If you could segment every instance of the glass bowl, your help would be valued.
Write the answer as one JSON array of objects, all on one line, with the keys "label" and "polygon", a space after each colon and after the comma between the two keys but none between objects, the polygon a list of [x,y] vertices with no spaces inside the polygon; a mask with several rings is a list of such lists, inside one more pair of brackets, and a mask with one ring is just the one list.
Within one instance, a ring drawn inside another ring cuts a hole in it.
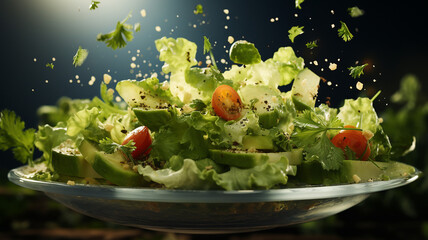
[{"label": "glass bowl", "polygon": [[43,192],[51,198],[80,213],[102,220],[124,225],[159,231],[164,231],[182,233],[229,233],[246,232],[267,229],[311,221],[330,216],[345,210],[363,201],[372,193],[395,188],[411,183],[419,177],[420,171],[416,170],[414,174],[391,180],[328,186],[310,186],[290,188],[263,190],[224,191],[214,190],[174,190],[150,188],[140,188],[81,184],[69,185],[63,182],[49,181],[41,181],[25,178],[23,171],[27,166],[10,170],[8,177],[10,181],[23,187]]}]

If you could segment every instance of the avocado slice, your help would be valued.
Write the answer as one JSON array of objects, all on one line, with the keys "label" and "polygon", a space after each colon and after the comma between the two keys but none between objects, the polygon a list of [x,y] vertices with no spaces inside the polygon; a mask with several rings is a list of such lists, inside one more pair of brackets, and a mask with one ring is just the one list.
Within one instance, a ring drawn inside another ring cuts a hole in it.
[{"label": "avocado slice", "polygon": [[290,165],[297,165],[301,163],[303,157],[301,149],[297,149],[290,152],[275,152],[269,153],[253,152],[234,150],[224,150],[212,149],[209,150],[211,159],[217,163],[232,166],[246,169],[247,168],[252,168],[258,165],[264,164],[269,161],[272,162],[279,161],[282,157],[286,157],[288,160]]},{"label": "avocado slice", "polygon": [[147,127],[152,131],[158,131],[160,127],[168,123],[171,118],[171,115],[168,109],[151,109],[137,108],[133,108],[133,110],[137,118],[141,124]]},{"label": "avocado slice", "polygon": [[267,136],[255,136],[245,135],[242,140],[243,149],[247,150],[249,149],[268,150],[273,150],[273,143],[271,138]]},{"label": "avocado slice", "polygon": [[109,181],[117,185],[122,186],[141,186],[147,184],[143,177],[133,170],[127,162],[128,162],[125,158],[120,152],[116,152],[112,154],[108,154],[102,151],[99,151],[95,145],[86,140],[83,140],[79,147],[79,150],[95,171]]},{"label": "avocado slice", "polygon": [[344,160],[342,167],[338,170],[334,170],[328,171],[324,170],[319,162],[315,161],[305,162],[298,166],[296,179],[301,182],[308,184],[316,184],[329,185],[349,183],[357,183],[382,180],[386,180],[403,177],[404,176],[415,173],[415,168],[409,165],[402,163],[393,161],[389,162],[377,162],[354,160]]},{"label": "avocado slice", "polygon": [[63,152],[60,148],[56,148],[52,150],[52,166],[54,171],[61,175],[69,176],[87,178],[85,177],[92,178],[103,178],[96,172],[95,172],[91,165],[86,161],[82,154],[78,153],[68,153],[64,151]]}]

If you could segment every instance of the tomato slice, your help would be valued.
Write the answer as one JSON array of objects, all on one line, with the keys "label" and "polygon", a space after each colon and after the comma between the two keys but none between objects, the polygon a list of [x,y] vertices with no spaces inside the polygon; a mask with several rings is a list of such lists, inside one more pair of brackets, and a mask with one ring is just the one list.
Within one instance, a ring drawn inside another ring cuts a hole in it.
[{"label": "tomato slice", "polygon": [[231,87],[227,85],[219,85],[215,90],[212,97],[212,106],[216,115],[226,120],[235,120],[240,118],[242,109],[242,102],[240,97],[236,91]]},{"label": "tomato slice", "polygon": [[133,140],[135,144],[136,149],[131,154],[134,159],[138,159],[146,156],[150,153],[151,149],[150,147],[152,143],[152,141],[149,130],[146,126],[141,126],[128,133],[127,135],[122,143],[122,145],[128,144],[127,143],[131,140]]},{"label": "tomato slice", "polygon": [[[333,137],[331,141],[335,146],[341,148],[345,153],[345,148],[347,147],[354,152],[357,158],[364,161],[368,160],[369,157],[371,152],[370,147],[368,141],[363,135],[361,131],[355,130],[343,130]],[[347,128],[355,128],[354,126],[350,126],[348,125],[344,127]]]}]

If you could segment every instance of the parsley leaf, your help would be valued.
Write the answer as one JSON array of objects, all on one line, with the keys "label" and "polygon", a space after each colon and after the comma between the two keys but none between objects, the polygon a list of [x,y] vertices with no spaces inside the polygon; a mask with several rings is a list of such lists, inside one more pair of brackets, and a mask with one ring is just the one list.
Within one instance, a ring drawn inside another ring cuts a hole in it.
[{"label": "parsley leaf", "polygon": [[203,50],[204,54],[209,53],[210,55],[211,61],[213,65],[216,69],[218,69],[214,58],[212,50],[212,46],[209,40],[205,35],[204,38],[204,46]]},{"label": "parsley leaf", "polygon": [[316,40],[314,40],[314,41],[306,43],[306,47],[309,49],[313,49],[319,46],[317,45],[318,41]]},{"label": "parsley leaf", "polygon": [[354,18],[356,17],[360,17],[360,16],[364,15],[364,10],[363,10],[356,6],[352,7],[351,7],[347,9],[350,16]]},{"label": "parsley leaf", "polygon": [[201,4],[197,4],[199,5],[196,5],[195,10],[193,11],[195,15],[199,14],[203,14],[203,6]]},{"label": "parsley leaf", "polygon": [[325,170],[336,170],[340,168],[345,157],[341,149],[334,146],[328,136],[328,131],[342,129],[343,125],[342,123],[333,112],[324,109],[319,109],[315,111],[306,110],[294,120],[296,131],[292,136],[292,140],[297,146],[305,149],[306,153],[306,159],[319,161]]},{"label": "parsley leaf", "polygon": [[198,99],[194,99],[189,105],[190,107],[195,109],[196,111],[200,111],[204,110],[207,106],[202,100]]},{"label": "parsley leaf", "polygon": [[91,3],[89,7],[90,10],[96,10],[94,9],[98,8],[98,3],[99,5],[100,1],[91,1]]},{"label": "parsley leaf", "polygon": [[340,21],[341,25],[341,27],[342,28],[338,29],[338,36],[342,38],[345,42],[350,41],[353,37],[352,33],[349,30],[345,22]]},{"label": "parsley leaf", "polygon": [[53,69],[54,68],[54,64],[52,63],[48,63],[47,62],[46,67]]},{"label": "parsley leaf", "polygon": [[295,8],[300,9],[301,9],[301,4],[305,1],[303,0],[295,0]]},{"label": "parsley leaf", "polygon": [[82,48],[80,45],[76,53],[73,57],[73,64],[75,67],[80,66],[83,64],[86,59],[88,55],[88,50],[86,49],[82,49]]},{"label": "parsley leaf", "polygon": [[368,65],[367,63],[359,66],[352,67],[349,67],[348,70],[350,70],[350,74],[348,75],[351,75],[354,79],[358,78],[365,73],[363,72],[364,68]]},{"label": "parsley leaf", "polygon": [[124,145],[119,144],[115,142],[111,139],[107,137],[99,141],[99,146],[101,150],[108,154],[111,154],[120,151],[131,161],[135,164],[135,162],[133,158],[131,153],[136,149],[134,140],[131,140],[127,143]]},{"label": "parsley leaf", "polygon": [[288,36],[292,43],[294,43],[294,38],[298,36],[299,35],[304,33],[303,28],[305,27],[301,26],[294,26],[288,31],[289,35]]},{"label": "parsley leaf", "polygon": [[108,47],[112,48],[114,50],[118,48],[122,48],[126,46],[127,44],[126,40],[127,42],[132,41],[134,37],[133,34],[132,29],[133,31],[133,26],[129,24],[126,24],[126,22],[131,16],[131,14],[127,14],[129,15],[122,21],[117,22],[116,29],[110,32],[111,33],[103,34],[101,33],[97,35],[97,41],[101,41],[106,43]]},{"label": "parsley leaf", "polygon": [[15,159],[23,163],[28,163],[29,165],[33,165],[34,142],[35,138],[35,129],[30,128],[30,129],[25,130],[25,123],[12,111],[5,109],[0,114],[0,150],[5,151],[11,149],[14,155]]}]

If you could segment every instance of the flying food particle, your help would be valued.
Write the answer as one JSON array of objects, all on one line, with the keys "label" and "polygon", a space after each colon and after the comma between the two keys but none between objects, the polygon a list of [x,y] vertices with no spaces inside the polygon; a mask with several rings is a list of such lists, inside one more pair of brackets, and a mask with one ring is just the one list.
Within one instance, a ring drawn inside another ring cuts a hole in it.
[{"label": "flying food particle", "polygon": [[104,74],[103,76],[103,80],[105,84],[109,84],[112,79],[112,77],[108,74]]},{"label": "flying food particle", "polygon": [[337,68],[337,64],[335,63],[330,63],[329,65],[329,69],[332,71],[336,70]]},{"label": "flying food particle", "polygon": [[143,18],[146,17],[146,10],[144,9],[143,8],[140,12],[140,13]]},{"label": "flying food particle", "polygon": [[363,88],[363,83],[362,83],[358,81],[356,84],[356,88],[359,90],[362,90]]},{"label": "flying food particle", "polygon": [[89,79],[88,85],[92,86],[96,80],[97,79],[93,76],[91,76],[90,81]]},{"label": "flying food particle", "polygon": [[156,26],[155,29],[155,31],[160,32],[161,31],[161,27],[160,26]]},{"label": "flying food particle", "polygon": [[228,42],[231,44],[235,41],[234,38],[235,37],[229,36],[228,37]]},{"label": "flying food particle", "polygon": [[223,11],[225,14],[229,14],[229,10],[228,9],[224,9]]}]

